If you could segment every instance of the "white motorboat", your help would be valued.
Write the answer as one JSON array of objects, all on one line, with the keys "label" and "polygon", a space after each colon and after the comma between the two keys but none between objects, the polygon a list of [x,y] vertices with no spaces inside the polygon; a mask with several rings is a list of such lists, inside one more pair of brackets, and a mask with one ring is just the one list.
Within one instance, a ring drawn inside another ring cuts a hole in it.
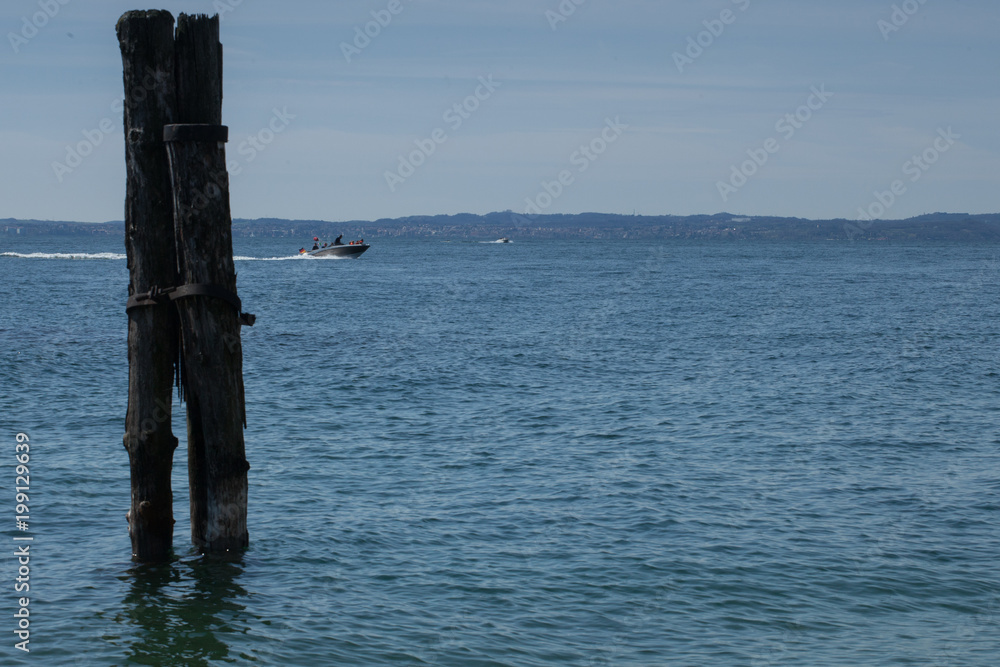
[{"label": "white motorboat", "polygon": [[367,244],[362,241],[355,241],[347,244],[337,243],[325,244],[321,247],[318,246],[318,239],[314,239],[314,248],[311,250],[301,249],[299,254],[314,257],[344,257],[357,258],[371,247]]}]

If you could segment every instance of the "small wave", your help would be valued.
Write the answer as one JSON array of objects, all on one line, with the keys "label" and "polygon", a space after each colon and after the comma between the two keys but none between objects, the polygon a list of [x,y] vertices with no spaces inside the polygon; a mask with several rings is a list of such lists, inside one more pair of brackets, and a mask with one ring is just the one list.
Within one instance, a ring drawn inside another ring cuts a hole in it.
[{"label": "small wave", "polygon": [[9,257],[15,257],[27,259],[84,260],[124,260],[127,258],[126,254],[106,252],[102,253],[50,253],[36,252],[32,253],[2,252],[0,256]]},{"label": "small wave", "polygon": [[298,260],[304,258],[306,255],[294,255],[292,256],[261,257],[243,256],[234,256],[234,261],[279,261]]}]

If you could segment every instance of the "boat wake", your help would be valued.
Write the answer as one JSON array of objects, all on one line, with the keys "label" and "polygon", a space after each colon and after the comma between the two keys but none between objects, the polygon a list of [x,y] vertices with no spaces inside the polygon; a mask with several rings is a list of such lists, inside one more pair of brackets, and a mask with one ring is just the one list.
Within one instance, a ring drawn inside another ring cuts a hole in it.
[{"label": "boat wake", "polygon": [[305,254],[296,254],[298,255],[286,256],[264,257],[240,256],[234,256],[234,261],[294,261],[311,259],[313,260],[346,259],[350,257],[324,256],[313,256]]},{"label": "boat wake", "polygon": [[[35,252],[28,253],[12,252],[0,252],[0,257],[12,257],[26,259],[65,260],[113,260],[118,261],[127,259],[127,255],[123,253],[104,252],[100,253],[57,253]],[[234,256],[234,261],[286,261],[303,259],[307,256],[298,254],[287,256],[260,257],[248,256]]]},{"label": "boat wake", "polygon": [[109,252],[99,253],[50,253],[36,252],[32,253],[2,252],[0,256],[5,257],[14,257],[26,259],[76,260],[124,260],[128,257],[122,253],[113,253]]}]

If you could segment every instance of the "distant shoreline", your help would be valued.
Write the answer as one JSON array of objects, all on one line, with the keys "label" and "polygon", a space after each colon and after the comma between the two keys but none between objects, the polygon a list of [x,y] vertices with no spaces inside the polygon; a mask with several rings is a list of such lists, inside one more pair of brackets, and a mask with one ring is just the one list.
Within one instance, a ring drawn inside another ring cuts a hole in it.
[{"label": "distant shoreline", "polygon": [[[233,237],[324,238],[344,234],[349,237],[382,238],[436,238],[490,240],[502,237],[516,238],[617,240],[622,239],[704,239],[929,241],[1000,242],[1000,214],[933,213],[903,220],[863,221],[840,219],[829,220],[735,215],[726,213],[685,216],[645,216],[590,213],[559,215],[524,216],[507,211],[483,215],[467,214],[410,217],[369,221],[345,221],[293,220],[270,218],[233,220]],[[0,236],[63,236],[124,235],[123,222],[93,223],[0,219]]]}]

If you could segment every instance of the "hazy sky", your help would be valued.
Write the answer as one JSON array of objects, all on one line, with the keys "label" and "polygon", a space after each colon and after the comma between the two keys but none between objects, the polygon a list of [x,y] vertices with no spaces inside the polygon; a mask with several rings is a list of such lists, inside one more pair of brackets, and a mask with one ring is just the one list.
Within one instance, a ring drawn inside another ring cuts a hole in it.
[{"label": "hazy sky", "polygon": [[1000,3],[995,0],[380,0],[332,1],[192,0],[143,6],[131,0],[4,0],[0,6],[2,94],[0,109],[0,217],[97,221],[123,218],[124,178],[121,63],[114,23],[126,9],[164,8],[174,13],[222,13],[221,37],[225,50],[224,121],[230,128],[229,158],[233,217],[274,217],[340,220],[496,210],[662,214],[716,213],[859,218],[859,208],[892,219],[938,211],[983,213],[1000,211]]}]

